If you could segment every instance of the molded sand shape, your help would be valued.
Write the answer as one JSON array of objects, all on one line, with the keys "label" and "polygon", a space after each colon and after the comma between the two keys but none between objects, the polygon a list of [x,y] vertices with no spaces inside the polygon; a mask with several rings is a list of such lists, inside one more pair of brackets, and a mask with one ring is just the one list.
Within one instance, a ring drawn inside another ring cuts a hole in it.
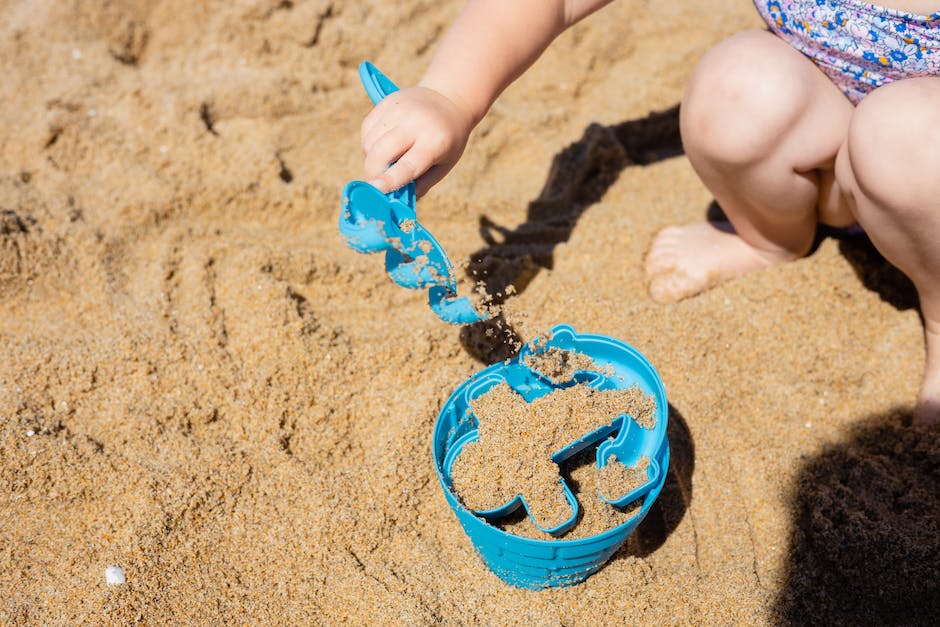
[{"label": "molded sand shape", "polygon": [[[537,528],[552,534],[563,534],[577,522],[578,502],[560,475],[558,464],[587,446],[625,429],[638,428],[652,429],[656,423],[656,405],[654,399],[635,386],[625,389],[598,389],[597,384],[606,377],[594,372],[593,385],[583,382],[557,389],[547,385],[541,390],[543,394],[529,402],[506,382],[500,382],[469,403],[478,422],[476,437],[465,442],[451,469],[454,490],[466,507],[485,517],[505,516],[521,506],[525,507]],[[585,355],[575,353],[564,358],[557,349],[550,353],[553,364],[576,364],[584,370],[593,363]],[[607,491],[601,495],[605,500],[620,499],[627,495],[627,490],[618,494]],[[598,469],[604,469],[616,456],[612,455],[607,459],[598,458]],[[631,487],[631,492],[650,482],[644,466],[643,481]],[[544,364],[534,359],[524,359],[525,364],[537,367]],[[573,369],[568,375],[569,381],[574,375]],[[526,391],[531,392],[531,381]]]}]

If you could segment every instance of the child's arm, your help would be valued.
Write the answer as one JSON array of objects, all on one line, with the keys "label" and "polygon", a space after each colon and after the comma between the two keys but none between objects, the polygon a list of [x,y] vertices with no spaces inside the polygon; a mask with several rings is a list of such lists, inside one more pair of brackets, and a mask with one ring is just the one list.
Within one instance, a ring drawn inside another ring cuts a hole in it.
[{"label": "child's arm", "polygon": [[460,158],[470,133],[502,91],[528,68],[560,33],[611,0],[470,0],[449,29],[419,85],[389,95],[364,119],[361,130],[362,144],[365,155],[365,174],[372,184],[386,192],[401,187],[413,179],[417,181],[417,191],[420,196],[447,174]]}]

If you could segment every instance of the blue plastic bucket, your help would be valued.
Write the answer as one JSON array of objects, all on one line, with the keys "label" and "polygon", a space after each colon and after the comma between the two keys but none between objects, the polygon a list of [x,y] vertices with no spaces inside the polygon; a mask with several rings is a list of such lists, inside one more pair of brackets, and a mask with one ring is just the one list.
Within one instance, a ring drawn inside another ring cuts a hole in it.
[{"label": "blue plastic bucket", "polygon": [[544,540],[517,536],[497,528],[462,505],[453,491],[449,471],[454,451],[478,425],[468,402],[503,380],[501,373],[519,363],[519,358],[485,368],[462,383],[448,398],[438,416],[433,432],[433,451],[436,470],[446,498],[468,536],[488,567],[498,576],[511,585],[531,589],[578,584],[599,570],[643,520],[662,489],[669,465],[669,448],[665,433],[668,416],[668,406],[662,382],[652,365],[635,349],[618,340],[598,335],[577,335],[569,325],[558,325],[553,330],[553,339],[548,345],[583,353],[592,358],[599,367],[612,372],[617,387],[627,388],[636,385],[655,398],[657,426],[644,437],[655,438],[654,456],[661,469],[658,481],[646,495],[638,512],[627,521],[607,531],[588,538]]}]

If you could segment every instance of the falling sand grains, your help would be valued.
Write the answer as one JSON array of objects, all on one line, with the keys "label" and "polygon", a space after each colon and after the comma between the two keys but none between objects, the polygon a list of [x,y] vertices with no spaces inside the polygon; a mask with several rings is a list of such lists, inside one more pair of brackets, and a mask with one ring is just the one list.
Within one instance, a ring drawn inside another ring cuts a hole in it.
[{"label": "falling sand grains", "polygon": [[646,429],[655,426],[655,401],[636,387],[623,390],[598,390],[586,385],[577,385],[555,391],[528,403],[506,383],[500,383],[470,403],[479,423],[479,440],[466,444],[453,465],[452,476],[454,490],[468,508],[477,511],[493,510],[508,503],[521,494],[537,526],[547,529],[559,526],[572,516],[573,511],[566,498],[558,466],[552,459],[552,455],[585,435],[611,424],[619,415],[628,414]]}]

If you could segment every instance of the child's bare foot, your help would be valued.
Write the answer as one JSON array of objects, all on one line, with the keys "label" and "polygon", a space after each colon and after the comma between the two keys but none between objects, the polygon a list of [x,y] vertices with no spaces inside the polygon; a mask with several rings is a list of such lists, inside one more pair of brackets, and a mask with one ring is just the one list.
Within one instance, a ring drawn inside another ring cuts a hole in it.
[{"label": "child's bare foot", "polygon": [[927,351],[927,360],[923,386],[920,393],[914,413],[913,419],[914,425],[935,425],[940,424],[940,331],[932,330],[928,321],[928,327],[925,332]]},{"label": "child's bare foot", "polygon": [[704,222],[664,228],[656,237],[647,256],[646,267],[650,296],[656,301],[663,304],[675,302],[694,295],[728,279],[795,259],[797,255],[785,252],[769,252],[760,250],[747,243],[735,233],[732,226],[726,222]]}]

